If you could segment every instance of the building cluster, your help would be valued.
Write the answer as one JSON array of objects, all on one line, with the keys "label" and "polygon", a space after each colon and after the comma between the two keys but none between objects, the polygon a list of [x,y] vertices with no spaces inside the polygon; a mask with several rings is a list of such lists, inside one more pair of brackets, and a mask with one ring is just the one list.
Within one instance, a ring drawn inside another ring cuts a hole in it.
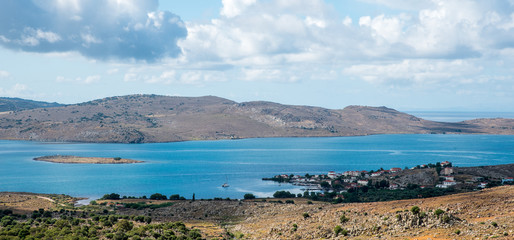
[{"label": "building cluster", "polygon": [[[263,180],[269,180],[290,183],[294,185],[307,186],[306,190],[348,190],[354,188],[358,188],[372,184],[376,187],[383,188],[387,188],[393,190],[398,189],[402,189],[410,184],[416,184],[416,182],[409,183],[393,181],[398,177],[398,173],[403,172],[402,168],[393,167],[388,170],[381,169],[376,171],[347,171],[340,173],[334,171],[330,171],[326,174],[311,175],[307,174],[305,176],[295,175],[277,175],[272,178],[266,178]],[[436,168],[439,172],[440,176],[439,180],[435,187],[440,188],[449,188],[464,184],[463,186],[477,188],[483,188],[488,187],[490,182],[486,181],[483,177],[476,176],[470,179],[464,179],[459,175],[455,173],[451,162],[444,161],[440,163],[425,165],[419,165],[410,169],[427,168]],[[514,184],[513,177],[507,177],[500,180],[502,184]],[[421,188],[432,187],[434,186],[419,186]],[[385,180],[386,184],[380,184]]]},{"label": "building cluster", "polygon": [[[327,189],[327,185],[330,188],[347,189],[356,188],[368,185],[371,179],[382,176],[397,173],[402,171],[402,168],[396,168],[396,167],[388,170],[370,171],[372,172],[364,171],[347,171],[340,173],[334,171],[330,171],[326,174],[299,176],[301,175],[289,175],[285,174],[277,175],[272,178],[266,179],[264,180],[271,180],[281,182],[286,182],[300,186],[309,186],[309,190],[318,190]],[[390,184],[388,189],[398,189],[401,187],[397,184]]]}]

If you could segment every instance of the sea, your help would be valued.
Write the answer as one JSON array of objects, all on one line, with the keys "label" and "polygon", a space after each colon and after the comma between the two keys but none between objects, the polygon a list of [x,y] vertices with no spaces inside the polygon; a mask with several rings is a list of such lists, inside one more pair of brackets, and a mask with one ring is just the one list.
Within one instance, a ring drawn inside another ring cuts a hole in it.
[{"label": "sea", "polygon": [[[514,136],[489,135],[380,135],[349,137],[281,138],[266,138],[231,140],[136,144],[57,143],[0,140],[0,191],[47,193],[54,193],[96,199],[108,193],[117,193],[123,196],[149,196],[155,192],[167,195],[178,194],[190,199],[194,193],[196,198],[242,198],[245,193],[251,193],[259,197],[271,197],[275,191],[281,190],[299,193],[305,191],[304,187],[261,180],[265,177],[271,177],[278,174],[318,174],[330,171],[342,172],[350,170],[368,170],[411,167],[422,164],[450,161],[456,166],[469,166],[492,165],[514,163]],[[119,157],[145,161],[137,164],[67,164],[33,161],[35,157],[55,154],[100,157]],[[229,187],[223,188],[223,183],[228,183]]]}]

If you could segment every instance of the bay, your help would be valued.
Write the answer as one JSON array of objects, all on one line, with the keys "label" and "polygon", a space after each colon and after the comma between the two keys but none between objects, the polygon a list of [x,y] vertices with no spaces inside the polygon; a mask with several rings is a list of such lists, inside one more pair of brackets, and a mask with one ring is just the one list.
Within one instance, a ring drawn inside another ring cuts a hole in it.
[{"label": "bay", "polygon": [[[43,193],[60,193],[78,197],[99,198],[104,194],[113,192],[128,196],[148,196],[156,192],[168,195],[177,194],[190,198],[195,194],[196,198],[242,198],[245,193],[252,193],[259,197],[271,196],[276,190],[285,190],[297,193],[302,192],[302,187],[264,181],[260,179],[283,173],[291,174],[324,173],[331,171],[343,172],[349,170],[375,170],[379,168],[410,167],[421,164],[450,161],[457,166],[468,166],[491,165],[514,163],[514,136],[490,135],[375,135],[371,136],[304,138],[274,138],[141,144],[50,143],[0,140],[0,191],[19,191]],[[139,164],[64,164],[34,161],[34,157],[54,154],[99,157],[120,157],[146,161]],[[220,187],[226,180],[231,185],[227,188]]]}]

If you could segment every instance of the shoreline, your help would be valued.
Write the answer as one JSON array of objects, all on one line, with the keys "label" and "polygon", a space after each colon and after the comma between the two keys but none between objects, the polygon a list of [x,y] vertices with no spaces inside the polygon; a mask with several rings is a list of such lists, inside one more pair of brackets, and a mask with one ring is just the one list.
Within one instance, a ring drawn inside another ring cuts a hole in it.
[{"label": "shoreline", "polygon": [[40,140],[30,139],[4,138],[0,138],[0,141],[21,141],[38,143],[45,144],[136,144],[147,144],[170,143],[197,142],[222,141],[243,140],[252,139],[262,139],[299,138],[335,138],[358,137],[376,136],[385,135],[444,135],[475,136],[514,136],[514,134],[510,134],[476,133],[466,133],[448,132],[446,133],[377,133],[363,134],[341,135],[323,135],[301,136],[280,136],[258,137],[248,137],[226,138],[198,139],[179,140],[173,141],[151,141],[135,143],[131,142],[109,141],[76,141],[72,140],[68,141],[58,141],[39,139]]},{"label": "shoreline", "polygon": [[51,156],[45,156],[33,158],[33,160],[37,161],[41,161],[54,163],[75,164],[124,164],[141,163],[144,161],[140,161],[131,159],[125,159],[118,157],[111,158],[101,157],[85,157],[66,155],[53,155]]}]

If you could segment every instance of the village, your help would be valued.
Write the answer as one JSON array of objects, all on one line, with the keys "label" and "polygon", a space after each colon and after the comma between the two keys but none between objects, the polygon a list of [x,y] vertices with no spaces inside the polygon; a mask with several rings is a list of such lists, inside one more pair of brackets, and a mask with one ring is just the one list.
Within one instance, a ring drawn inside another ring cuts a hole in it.
[{"label": "village", "polygon": [[[379,189],[399,190],[417,188],[437,188],[446,189],[453,188],[471,190],[476,190],[499,185],[512,184],[514,180],[513,176],[508,176],[497,178],[485,176],[465,174],[461,172],[457,173],[449,160],[434,164],[425,164],[403,169],[398,167],[393,167],[388,170],[382,169],[368,171],[364,170],[358,171],[347,171],[339,173],[335,171],[330,171],[326,174],[317,174],[313,175],[307,174],[303,176],[290,174],[290,175],[285,174],[277,175],[271,178],[262,178],[265,180],[287,183],[299,186],[305,186],[304,191],[345,192],[364,187],[373,187]],[[427,179],[427,176],[433,180]]]}]

